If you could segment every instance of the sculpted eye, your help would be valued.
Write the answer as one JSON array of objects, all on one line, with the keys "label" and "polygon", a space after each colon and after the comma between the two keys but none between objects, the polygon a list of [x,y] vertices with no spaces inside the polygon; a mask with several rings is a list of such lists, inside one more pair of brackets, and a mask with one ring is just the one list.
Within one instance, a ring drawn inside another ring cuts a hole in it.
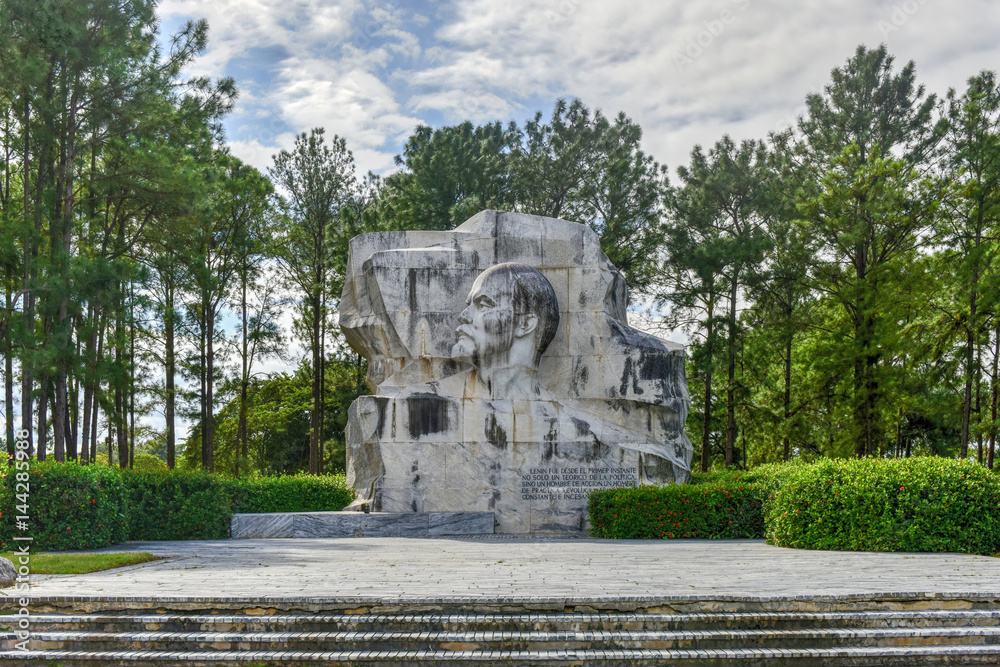
[{"label": "sculpted eye", "polygon": [[495,306],[495,302],[486,295],[482,295],[475,299],[475,304],[482,308],[490,308]]}]

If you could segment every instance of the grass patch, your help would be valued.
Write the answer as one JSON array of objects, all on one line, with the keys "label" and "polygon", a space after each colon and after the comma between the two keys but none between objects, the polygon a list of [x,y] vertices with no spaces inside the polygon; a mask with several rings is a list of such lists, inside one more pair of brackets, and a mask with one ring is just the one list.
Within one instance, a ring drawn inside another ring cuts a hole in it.
[{"label": "grass patch", "polygon": [[[32,574],[82,574],[128,566],[158,560],[162,558],[146,552],[126,552],[122,553],[76,554],[31,553],[29,566]],[[18,555],[14,553],[0,553],[3,556],[18,566]]]}]

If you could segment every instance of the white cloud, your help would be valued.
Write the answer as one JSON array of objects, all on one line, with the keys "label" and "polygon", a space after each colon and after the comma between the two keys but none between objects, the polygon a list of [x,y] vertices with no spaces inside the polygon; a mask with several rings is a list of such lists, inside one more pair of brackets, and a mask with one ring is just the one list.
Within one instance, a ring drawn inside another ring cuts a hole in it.
[{"label": "white cloud", "polygon": [[[795,115],[807,93],[819,91],[828,81],[831,68],[842,65],[860,43],[873,47],[883,40],[898,57],[898,67],[910,58],[916,59],[918,77],[932,91],[943,93],[948,86],[962,86],[966,77],[998,60],[1000,53],[992,27],[1000,21],[1000,5],[974,0],[959,0],[948,4],[914,0],[872,3],[861,0],[782,2],[775,0],[720,0],[710,3],[603,3],[592,0],[565,0],[542,3],[526,0],[464,0],[456,9],[454,20],[438,28],[435,45],[426,50],[427,67],[406,74],[418,89],[408,106],[416,111],[437,110],[449,117],[465,115],[481,121],[518,110],[520,100],[576,96],[610,114],[622,109],[644,127],[646,147],[661,161],[673,167],[686,161],[694,143],[712,144],[727,131],[737,138],[761,137]],[[879,29],[879,21],[899,22],[885,37]]]},{"label": "white cloud", "polygon": [[[415,59],[421,54],[418,38],[400,28],[400,13],[377,8],[365,16],[362,2],[327,3],[322,0],[295,0],[276,2],[257,0],[222,0],[208,4],[192,0],[168,0],[160,5],[161,16],[176,18],[207,18],[210,31],[209,52],[192,66],[190,74],[218,77],[229,75],[234,66],[257,68],[265,83],[236,80],[242,92],[237,111],[228,124],[238,129],[229,142],[235,155],[264,170],[270,163],[270,156],[280,149],[291,147],[295,134],[320,126],[344,137],[357,157],[360,172],[391,168],[393,153],[378,150],[388,139],[407,134],[420,120],[402,113],[382,71],[396,53]],[[272,55],[274,62],[255,61],[256,49]]]}]

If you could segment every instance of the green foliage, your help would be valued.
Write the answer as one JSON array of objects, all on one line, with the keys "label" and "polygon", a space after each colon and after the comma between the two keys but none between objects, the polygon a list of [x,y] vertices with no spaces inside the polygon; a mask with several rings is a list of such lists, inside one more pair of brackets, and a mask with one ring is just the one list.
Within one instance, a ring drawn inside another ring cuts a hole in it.
[{"label": "green foliage", "polygon": [[824,460],[811,465],[782,470],[783,481],[767,510],[767,538],[773,545],[814,549],[883,551],[950,551],[991,555],[1000,552],[1000,477],[975,463],[937,458],[904,459]]},{"label": "green foliage", "polygon": [[128,493],[129,537],[134,540],[223,539],[227,537],[231,513],[230,495],[225,483],[215,476],[202,472],[146,472],[125,470],[122,474]]},{"label": "green foliage", "polygon": [[[247,459],[236,458],[240,450],[239,433],[239,395],[233,397],[216,415],[216,467],[218,471],[234,472],[238,459],[241,472],[251,470],[263,475],[284,475],[307,471],[309,461],[310,411],[312,406],[311,365],[305,362],[292,374],[276,373],[264,378],[252,377],[247,384],[246,419]],[[360,357],[343,358],[331,355],[324,364],[326,392],[324,398],[325,413],[323,458],[325,470],[342,471],[346,468],[346,447],[345,432],[349,407],[355,397],[368,392],[365,382],[366,367]],[[196,468],[200,459],[200,431],[197,427],[189,434],[181,460],[187,468]]]},{"label": "green foliage", "polygon": [[[16,535],[32,536],[31,549],[35,551],[83,549],[99,548],[124,542],[128,536],[127,494],[119,473],[115,469],[81,465],[75,462],[58,463],[50,460],[43,462],[32,461],[28,471],[5,469],[0,509],[0,548],[9,549],[15,544],[12,538]],[[28,531],[17,530],[15,523],[17,515],[28,516]]]},{"label": "green foliage", "polygon": [[160,458],[152,454],[141,452],[135,452],[133,459],[133,469],[137,471],[168,471],[167,464]]},{"label": "green foliage", "polygon": [[[68,554],[59,553],[47,554],[32,554],[30,561],[30,570],[32,575],[49,574],[82,574],[129,566],[159,560],[163,558],[146,552],[125,552],[123,553],[102,553]],[[0,555],[16,564],[19,557],[17,552],[7,552]]]},{"label": "green foliage", "polygon": [[353,500],[353,491],[348,489],[343,475],[313,476],[303,474],[291,476],[232,479],[200,472],[146,472],[124,471],[123,475],[129,492],[130,540],[225,539],[228,535],[232,513],[284,512],[291,511],[339,511]]},{"label": "green foliage", "polygon": [[883,551],[949,551],[992,555],[1000,552],[1000,477],[975,463],[928,457],[908,459],[821,460],[815,463],[768,464],[746,472],[726,471],[697,474],[690,485],[648,486],[591,492],[589,504],[593,536],[609,538],[709,538],[764,537],[777,546],[813,549]]},{"label": "green foliage", "polygon": [[589,508],[593,536],[619,539],[634,538],[654,539],[687,538],[760,538],[764,536],[763,504],[768,494],[768,489],[761,479],[739,474],[714,476],[699,484],[656,486],[644,486],[594,491],[589,496]]},{"label": "green foliage", "polygon": [[[20,508],[18,471],[1,465],[5,473],[0,481],[0,550],[14,548],[13,535],[30,535],[32,551],[93,549],[135,540],[226,539],[233,512],[339,511],[353,500],[353,491],[347,487],[344,475],[312,476],[260,477],[237,480],[198,471],[122,470],[116,468],[50,461],[32,462],[28,476],[27,508]],[[28,531],[17,530],[15,523],[17,515],[28,515]]]},{"label": "green foliage", "polygon": [[232,513],[294,512],[303,511],[339,511],[352,502],[355,493],[346,484],[346,477],[342,474],[317,476],[300,474],[278,477],[259,477],[242,480],[233,480],[226,483],[232,495]]}]

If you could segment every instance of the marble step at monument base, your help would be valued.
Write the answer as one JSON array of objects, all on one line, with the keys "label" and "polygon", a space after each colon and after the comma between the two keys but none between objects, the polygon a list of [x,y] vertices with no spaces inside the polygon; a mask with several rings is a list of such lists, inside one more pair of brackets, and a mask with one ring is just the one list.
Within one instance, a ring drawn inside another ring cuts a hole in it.
[{"label": "marble step at monument base", "polygon": [[436,537],[454,535],[481,535],[494,533],[495,517],[493,512],[412,512],[406,513],[335,511],[320,512],[246,513],[233,515],[230,534],[233,539],[286,538],[403,537]]}]

